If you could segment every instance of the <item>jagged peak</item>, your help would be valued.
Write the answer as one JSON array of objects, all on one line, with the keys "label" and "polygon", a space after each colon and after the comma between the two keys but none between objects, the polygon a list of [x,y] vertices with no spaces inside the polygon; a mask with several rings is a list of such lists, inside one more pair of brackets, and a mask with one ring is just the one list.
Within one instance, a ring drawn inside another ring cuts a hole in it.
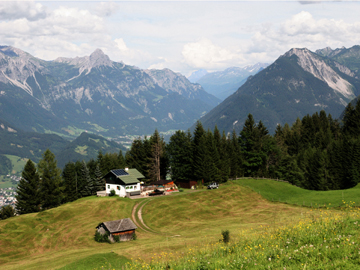
[{"label": "jagged peak", "polygon": [[281,56],[284,57],[289,57],[295,54],[296,55],[299,57],[306,55],[312,54],[312,53],[309,49],[305,48],[293,48],[291,49],[283,55]]}]

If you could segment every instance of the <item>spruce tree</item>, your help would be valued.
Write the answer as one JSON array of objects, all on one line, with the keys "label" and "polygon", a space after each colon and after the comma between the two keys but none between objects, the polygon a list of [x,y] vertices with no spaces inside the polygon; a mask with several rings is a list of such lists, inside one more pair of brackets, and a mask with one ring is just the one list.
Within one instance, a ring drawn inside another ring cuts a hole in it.
[{"label": "spruce tree", "polygon": [[150,179],[153,181],[159,181],[161,177],[161,160],[164,155],[165,145],[165,143],[163,139],[160,135],[157,129],[156,129],[150,140],[151,150],[151,156],[149,166],[149,171]]},{"label": "spruce tree", "polygon": [[82,161],[82,167],[81,172],[83,180],[85,185],[84,186],[80,192],[81,192],[82,197],[90,196],[93,195],[93,189],[94,189],[93,185],[93,181],[91,177],[90,176],[89,171],[86,165],[85,161]]},{"label": "spruce tree", "polygon": [[60,204],[60,194],[61,170],[57,166],[57,162],[53,153],[48,149],[43,153],[43,158],[39,161],[38,166],[39,175],[41,179],[40,186],[40,192],[42,200],[42,209],[47,209],[59,206]]},{"label": "spruce tree", "polygon": [[103,178],[102,178],[103,176],[100,169],[99,164],[97,164],[95,172],[95,176],[94,180],[95,184],[95,191],[101,191],[105,190],[105,184],[106,184]]},{"label": "spruce tree", "polygon": [[[205,131],[201,123],[202,122],[197,121],[195,129],[193,134],[192,148],[193,154],[192,152],[193,168],[193,180],[202,180],[207,177],[206,176],[205,167],[205,163],[207,163],[208,158],[205,156],[207,155],[206,150],[206,140]],[[204,159],[206,158],[207,160]]]},{"label": "spruce tree", "polygon": [[189,131],[186,133],[183,131],[177,130],[175,134],[171,136],[169,143],[166,148],[167,152],[169,156],[169,163],[172,179],[176,181],[182,181],[191,179],[192,175],[192,146],[191,135]]},{"label": "spruce tree", "polygon": [[23,214],[36,212],[40,212],[41,201],[40,192],[39,194],[40,179],[35,166],[33,162],[29,159],[25,165],[22,173],[22,177],[17,187],[16,204],[16,210],[18,214]]},{"label": "spruce tree", "polygon": [[64,187],[64,191],[65,201],[68,202],[74,201],[81,197],[79,193],[80,193],[78,187],[78,182],[76,168],[75,163],[71,162],[70,162],[65,165],[65,166],[62,172],[63,183]]}]

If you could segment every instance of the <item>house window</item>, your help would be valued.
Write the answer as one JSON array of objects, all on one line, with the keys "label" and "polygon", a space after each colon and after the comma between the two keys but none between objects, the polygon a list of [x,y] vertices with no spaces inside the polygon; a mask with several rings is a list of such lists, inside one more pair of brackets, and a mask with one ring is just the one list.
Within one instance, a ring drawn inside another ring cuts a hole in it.
[{"label": "house window", "polygon": [[117,190],[120,190],[120,186],[117,186]]},{"label": "house window", "polygon": [[134,186],[134,189],[136,189],[136,186]]},{"label": "house window", "polygon": [[106,186],[109,188],[107,189],[110,189],[110,185]]}]

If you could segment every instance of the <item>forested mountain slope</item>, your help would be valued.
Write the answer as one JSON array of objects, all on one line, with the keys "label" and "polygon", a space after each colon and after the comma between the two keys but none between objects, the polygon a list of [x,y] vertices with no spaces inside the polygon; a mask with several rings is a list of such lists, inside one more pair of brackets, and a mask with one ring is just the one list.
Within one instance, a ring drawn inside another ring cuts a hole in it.
[{"label": "forested mountain slope", "polygon": [[200,119],[205,128],[213,128],[216,124],[219,129],[230,132],[234,129],[239,133],[248,114],[251,113],[256,121],[262,121],[272,134],[278,124],[292,123],[298,118],[324,109],[334,117],[338,117],[350,101],[360,94],[360,82],[354,72],[350,68],[323,56],[314,53],[306,49],[292,49],[278,58],[272,65],[250,78],[232,95],[206,115]]}]

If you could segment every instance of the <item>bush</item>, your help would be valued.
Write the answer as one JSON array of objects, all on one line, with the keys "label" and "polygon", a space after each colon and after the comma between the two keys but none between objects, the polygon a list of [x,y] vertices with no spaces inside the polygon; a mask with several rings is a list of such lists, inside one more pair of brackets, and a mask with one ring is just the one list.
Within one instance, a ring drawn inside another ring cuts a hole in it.
[{"label": "bush", "polygon": [[9,205],[5,206],[3,206],[0,211],[0,219],[6,219],[12,217],[16,216],[15,215],[15,211],[13,207]]},{"label": "bush", "polygon": [[230,240],[230,234],[229,230],[224,230],[226,231],[222,231],[222,235],[223,239],[221,240],[225,243],[228,243]]},{"label": "bush", "polygon": [[109,196],[114,196],[116,193],[114,189],[111,189],[110,192]]},{"label": "bush", "polygon": [[132,236],[132,240],[136,240],[137,238],[137,236],[135,232],[134,232]]},{"label": "bush", "polygon": [[120,242],[120,236],[118,235],[114,235],[113,238],[115,242]]},{"label": "bush", "polygon": [[183,192],[184,191],[181,187],[179,190],[179,192]]},{"label": "bush", "polygon": [[110,233],[108,232],[104,233],[106,234],[101,234],[96,230],[94,238],[95,241],[100,242],[104,242],[111,243],[110,238],[109,240]]}]

